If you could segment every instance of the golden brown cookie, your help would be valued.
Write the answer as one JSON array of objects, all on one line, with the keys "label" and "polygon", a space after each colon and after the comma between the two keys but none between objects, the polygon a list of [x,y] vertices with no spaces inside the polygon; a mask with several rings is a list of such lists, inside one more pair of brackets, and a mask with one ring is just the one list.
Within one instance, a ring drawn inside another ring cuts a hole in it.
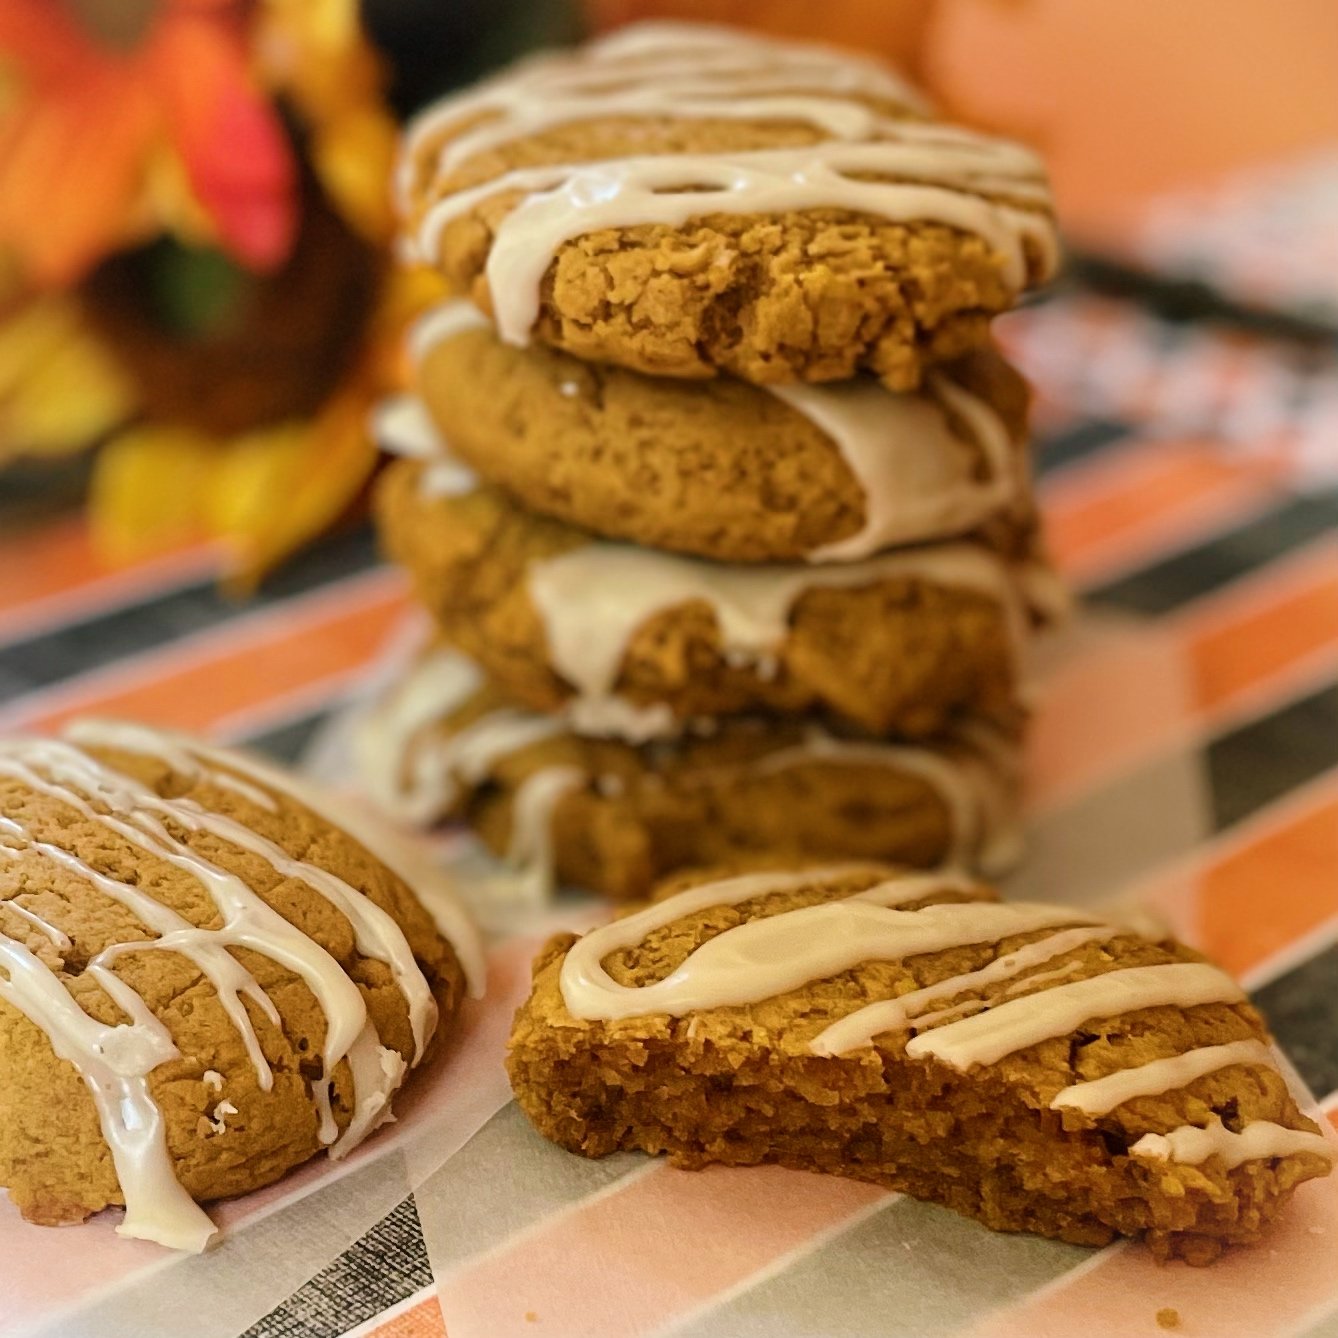
[{"label": "golden brown cookie", "polygon": [[990,1226],[1099,1246],[1120,1235],[1146,1239],[1156,1254],[1209,1263],[1226,1245],[1257,1240],[1277,1217],[1296,1185],[1331,1170],[1332,1146],[1297,1106],[1270,1054],[1264,1021],[1229,977],[1174,940],[1155,942],[1074,908],[997,902],[992,892],[962,878],[847,867],[677,880],[664,900],[580,939],[568,934],[552,941],[536,963],[532,996],[516,1018],[508,1064],[517,1100],[543,1136],[589,1157],[631,1148],[668,1156],[679,1167],[773,1163],[867,1180],[953,1208]]},{"label": "golden brown cookie", "polygon": [[418,463],[400,462],[386,473],[378,497],[384,546],[409,569],[417,594],[449,641],[482,665],[503,688],[533,710],[556,710],[574,698],[623,697],[638,707],[665,703],[677,717],[822,710],[867,732],[923,737],[941,731],[956,715],[973,714],[1012,728],[1018,717],[1018,664],[1028,630],[1018,572],[987,548],[963,543],[897,551],[861,563],[774,567],[723,565],[596,540],[581,530],[522,512],[489,487],[437,493],[432,474]]},{"label": "golden brown cookie", "polygon": [[[527,712],[485,681],[474,666],[448,650],[431,650],[389,690],[361,722],[356,750],[362,784],[387,813],[402,822],[423,825],[458,816],[540,888],[557,884],[586,888],[619,900],[646,896],[655,882],[679,869],[725,862],[826,859],[851,855],[926,867],[948,862],[1001,872],[1021,853],[1015,813],[1019,783],[1016,745],[982,727],[918,746],[888,744],[834,733],[812,722],[748,719],[702,722],[710,732],[638,742],[581,732],[564,719]],[[668,723],[660,715],[623,710],[620,702],[593,723],[634,737]]]},{"label": "golden brown cookie", "polygon": [[1020,557],[1033,545],[1035,520],[1025,455],[1027,392],[1024,381],[994,352],[974,354],[933,374],[920,394],[891,394],[869,378],[841,385],[762,389],[728,377],[692,382],[655,378],[543,348],[515,349],[485,328],[451,323],[445,338],[423,340],[417,389],[453,453],[530,510],[621,540],[726,561],[852,560],[892,546],[950,538],[978,530],[996,548]]},{"label": "golden brown cookie", "polygon": [[1019,146],[925,118],[920,95],[867,58],[708,27],[642,25],[565,54],[530,61],[423,112],[409,132],[400,175],[401,199],[414,251],[493,317],[507,342],[542,341],[592,361],[616,363],[658,376],[702,377],[724,370],[758,383],[840,380],[866,367],[896,390],[917,385],[925,367],[986,343],[989,319],[1053,271],[1056,246],[1044,169],[1034,155]]},{"label": "golden brown cookie", "polygon": [[25,1218],[44,1224],[76,1223],[108,1206],[125,1205],[123,1233],[189,1249],[202,1249],[214,1229],[196,1203],[263,1187],[323,1148],[341,1156],[387,1117],[394,1092],[453,1022],[478,953],[466,922],[455,923],[450,941],[386,857],[323,814],[326,801],[253,760],[134,726],[83,721],[66,740],[18,740],[0,744],[0,1178]]}]

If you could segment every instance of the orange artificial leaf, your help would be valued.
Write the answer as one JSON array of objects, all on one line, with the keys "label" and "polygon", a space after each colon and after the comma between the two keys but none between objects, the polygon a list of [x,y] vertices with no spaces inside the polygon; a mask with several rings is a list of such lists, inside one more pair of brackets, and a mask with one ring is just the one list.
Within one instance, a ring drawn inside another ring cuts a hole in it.
[{"label": "orange artificial leaf", "polygon": [[150,51],[155,83],[161,93],[168,132],[179,153],[193,191],[216,227],[222,247],[243,262],[258,268],[272,268],[286,258],[293,243],[297,219],[297,185],[291,152],[277,114],[252,82],[242,39],[206,19],[180,16]]}]

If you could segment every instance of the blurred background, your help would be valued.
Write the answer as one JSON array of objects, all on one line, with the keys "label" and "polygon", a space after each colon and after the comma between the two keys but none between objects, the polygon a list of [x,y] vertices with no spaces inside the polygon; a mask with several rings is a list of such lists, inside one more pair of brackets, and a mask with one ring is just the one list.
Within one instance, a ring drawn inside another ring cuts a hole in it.
[{"label": "blurred background", "polygon": [[1330,0],[1177,0],[1176,5],[1060,0],[362,0],[0,0],[0,532],[11,536],[87,505],[88,561],[113,567],[207,542],[229,589],[245,593],[319,536],[356,522],[376,459],[364,425],[369,405],[399,382],[401,327],[434,293],[425,279],[396,272],[387,257],[392,224],[385,185],[398,121],[429,99],[526,49],[651,15],[710,19],[872,49],[910,69],[953,116],[1033,141],[1050,161],[1073,262],[1043,321],[1023,312],[1001,329],[1042,392],[1041,418],[1067,410],[1219,435],[1248,449],[1293,433],[1286,459],[1309,476],[1333,470],[1338,440],[1332,361],[1338,308],[1338,9]]}]

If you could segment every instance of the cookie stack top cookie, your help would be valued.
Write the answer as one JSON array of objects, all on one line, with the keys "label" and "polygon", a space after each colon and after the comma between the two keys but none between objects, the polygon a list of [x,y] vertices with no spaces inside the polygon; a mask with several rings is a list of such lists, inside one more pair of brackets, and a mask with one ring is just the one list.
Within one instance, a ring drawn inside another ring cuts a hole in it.
[{"label": "cookie stack top cookie", "polygon": [[533,338],[590,359],[661,375],[698,376],[724,371],[754,382],[840,379],[869,368],[894,390],[916,386],[926,366],[987,342],[986,317],[1011,306],[1025,287],[1050,276],[1057,250],[1043,166],[1029,149],[932,120],[920,95],[880,65],[853,55],[706,27],[646,23],[565,54],[540,57],[428,110],[411,128],[399,184],[413,252],[494,317],[503,340],[521,346]]},{"label": "cookie stack top cookie", "polygon": [[[387,706],[381,736],[405,741],[399,764],[373,738],[371,766],[393,806],[462,811],[486,832],[485,790],[507,792],[505,827],[569,828],[568,837],[538,843],[600,886],[629,895],[706,848],[683,835],[694,820],[738,832],[740,846],[764,853],[776,842],[760,811],[808,803],[825,815],[788,854],[834,853],[860,824],[841,784],[853,782],[882,797],[863,819],[884,837],[869,855],[907,854],[887,837],[898,803],[935,808],[940,839],[960,811],[964,750],[1013,791],[1023,658],[1032,627],[1055,603],[1028,478],[1025,383],[989,344],[988,320],[1052,270],[1057,249],[1043,170],[1031,151],[933,120],[921,96],[880,64],[856,56],[708,27],[647,23],[567,53],[537,57],[429,109],[409,128],[399,178],[408,255],[439,270],[457,295],[412,331],[415,395],[382,417],[388,446],[413,458],[388,472],[378,505],[387,548],[408,567],[444,641],[477,662],[490,682],[479,693],[431,690],[432,655]],[[597,876],[614,851],[587,829],[630,825],[647,835],[628,877]],[[799,766],[768,796],[758,785],[757,739]],[[585,812],[583,836],[571,816],[600,779],[618,786],[619,818]],[[434,729],[421,704],[437,700],[433,753],[454,759],[453,774],[409,756]],[[936,841],[917,831],[916,862],[963,848],[960,830]],[[926,752],[915,795],[880,784]],[[457,741],[460,731],[515,746],[480,750]],[[514,783],[498,779],[522,751],[533,764]],[[408,773],[439,775],[409,799]],[[662,799],[627,784],[628,764]],[[728,787],[736,803],[697,802]]]}]

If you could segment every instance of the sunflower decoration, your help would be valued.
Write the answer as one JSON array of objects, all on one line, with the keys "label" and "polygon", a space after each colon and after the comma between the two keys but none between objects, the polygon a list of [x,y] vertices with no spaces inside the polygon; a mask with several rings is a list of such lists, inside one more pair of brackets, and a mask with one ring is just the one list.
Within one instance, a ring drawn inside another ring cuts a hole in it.
[{"label": "sunflower decoration", "polygon": [[17,454],[73,452],[97,443],[89,501],[94,530],[111,556],[128,557],[202,535],[223,541],[232,580],[247,586],[355,504],[377,460],[365,426],[370,405],[401,382],[400,330],[434,294],[430,278],[389,264],[392,221],[386,187],[395,138],[380,61],[361,31],[356,0],[5,0],[0,6],[0,465]]}]

